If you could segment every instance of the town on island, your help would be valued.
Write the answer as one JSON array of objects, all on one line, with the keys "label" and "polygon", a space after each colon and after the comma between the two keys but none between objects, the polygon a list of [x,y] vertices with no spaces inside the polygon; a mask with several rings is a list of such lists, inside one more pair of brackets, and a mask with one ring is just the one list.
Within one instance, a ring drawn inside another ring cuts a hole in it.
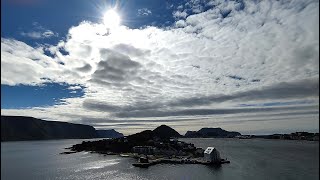
[{"label": "town on island", "polygon": [[218,150],[213,147],[208,147],[204,149],[195,146],[191,143],[186,143],[177,139],[178,138],[182,137],[179,133],[170,127],[165,125],[161,125],[152,131],[151,130],[147,130],[125,137],[97,140],[99,141],[84,141],[80,144],[76,144],[71,147],[65,148],[71,150],[60,154],[67,154],[85,151],[93,152],[108,155],[119,155],[123,157],[132,157],[137,159],[137,162],[132,164],[133,166],[140,167],[148,167],[152,165],[163,163],[178,164],[201,164],[215,166],[219,166],[225,163],[231,163],[226,159],[221,158]]}]

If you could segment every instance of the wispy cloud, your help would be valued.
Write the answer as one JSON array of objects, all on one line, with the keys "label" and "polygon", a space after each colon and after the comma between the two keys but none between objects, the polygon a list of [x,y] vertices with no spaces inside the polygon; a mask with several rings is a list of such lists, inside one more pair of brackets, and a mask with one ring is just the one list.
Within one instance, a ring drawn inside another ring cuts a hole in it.
[{"label": "wispy cloud", "polygon": [[26,37],[28,37],[34,39],[42,39],[46,38],[57,37],[58,35],[58,34],[53,32],[53,31],[50,30],[45,28],[38,23],[36,22],[34,22],[33,25],[33,29],[29,31],[25,32],[21,32],[20,35]]},{"label": "wispy cloud", "polygon": [[141,8],[143,9],[138,9],[138,15],[141,16],[148,16],[152,14],[152,11],[147,8]]}]

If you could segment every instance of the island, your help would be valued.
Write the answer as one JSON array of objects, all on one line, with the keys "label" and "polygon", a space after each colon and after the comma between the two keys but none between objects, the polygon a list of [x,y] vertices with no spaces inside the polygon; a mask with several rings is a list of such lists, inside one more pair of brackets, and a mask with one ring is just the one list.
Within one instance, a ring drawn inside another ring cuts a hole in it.
[{"label": "island", "polygon": [[162,125],[153,130],[147,130],[131,135],[124,137],[108,139],[104,139],[96,141],[85,141],[67,148],[65,148],[71,150],[62,154],[74,153],[84,151],[88,151],[94,153],[98,153],[106,155],[119,155],[123,157],[132,157],[138,159],[138,162],[133,164],[133,166],[142,167],[149,167],[149,166],[161,163],[186,164],[193,164],[218,165],[231,162],[220,157],[219,151],[213,147],[208,147],[205,151],[204,149],[195,147],[193,143],[186,143],[177,139],[183,136],[169,126]]},{"label": "island", "polygon": [[200,130],[196,131],[187,131],[184,137],[187,138],[232,138],[242,135],[238,132],[232,131],[227,131],[218,127],[219,128],[201,128]]}]

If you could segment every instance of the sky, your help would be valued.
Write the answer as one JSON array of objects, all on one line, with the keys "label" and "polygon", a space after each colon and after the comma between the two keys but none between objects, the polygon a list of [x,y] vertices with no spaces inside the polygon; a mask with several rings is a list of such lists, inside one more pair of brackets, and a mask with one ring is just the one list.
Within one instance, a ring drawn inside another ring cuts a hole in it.
[{"label": "sky", "polygon": [[[244,1],[214,0],[167,0],[161,1],[139,0],[109,0],[1,0],[1,114],[30,116],[41,119],[93,125],[96,129],[114,129],[127,135],[149,129],[153,129],[162,124],[167,124],[183,135],[187,130],[198,130],[204,127],[219,127],[231,131],[237,131],[243,134],[260,134],[289,133],[297,131],[319,132],[319,1],[315,0]],[[112,27],[107,24],[115,19],[112,15],[103,17],[111,9],[120,17],[120,24]]]}]

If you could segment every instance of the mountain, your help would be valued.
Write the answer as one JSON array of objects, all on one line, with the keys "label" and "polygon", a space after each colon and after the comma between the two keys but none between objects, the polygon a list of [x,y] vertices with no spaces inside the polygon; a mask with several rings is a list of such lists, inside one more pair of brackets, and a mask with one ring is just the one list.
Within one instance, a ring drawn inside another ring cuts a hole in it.
[{"label": "mountain", "polygon": [[203,135],[201,134],[196,131],[187,131],[185,135],[185,137],[191,137],[189,138],[194,137],[200,137]]},{"label": "mountain", "polygon": [[126,137],[130,140],[138,141],[141,142],[151,140],[155,138],[166,139],[168,139],[172,137],[182,137],[179,133],[170,127],[165,125],[161,125],[152,131],[150,130],[146,130]]},{"label": "mountain", "polygon": [[181,135],[175,130],[170,127],[165,125],[162,125],[153,130],[154,136],[156,136],[162,138],[178,137],[181,137]]},{"label": "mountain", "polygon": [[144,131],[134,134],[127,136],[127,139],[130,141],[141,142],[145,142],[149,140],[153,139],[154,135],[153,131],[149,130],[144,130]]},{"label": "mountain", "polygon": [[220,128],[203,128],[198,131],[187,131],[187,134],[186,132],[185,137],[191,138],[206,137],[214,137],[218,138],[233,137],[240,135],[242,135],[239,132],[229,131],[224,130]]},{"label": "mountain", "polygon": [[123,137],[123,134],[118,132],[113,129],[109,129],[111,130],[96,130],[97,133],[99,138],[116,138]]},{"label": "mountain", "polygon": [[64,122],[52,121],[48,121],[37,119],[32,117],[16,116],[1,116],[1,141],[12,141],[33,140],[37,140],[60,139],[84,139],[95,138],[97,137],[97,133],[94,127],[87,125],[75,124]]}]

